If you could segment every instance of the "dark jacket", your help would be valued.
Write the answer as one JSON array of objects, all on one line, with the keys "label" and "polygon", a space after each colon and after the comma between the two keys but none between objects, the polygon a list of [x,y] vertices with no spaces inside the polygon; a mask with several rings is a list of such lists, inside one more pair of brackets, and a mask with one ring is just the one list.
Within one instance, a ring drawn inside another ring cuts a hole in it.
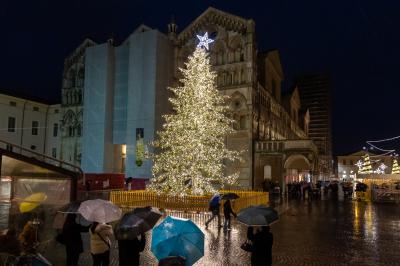
[{"label": "dark jacket", "polygon": [[231,206],[230,200],[228,200],[224,203],[223,207],[225,208],[223,208],[224,216],[227,220],[228,219],[230,218],[230,214],[232,214],[235,218],[236,216],[236,215],[233,211],[232,207]]},{"label": "dark jacket", "polygon": [[118,240],[119,258],[119,266],[139,266],[140,253],[144,250],[146,243],[146,239],[144,234],[142,234],[140,240],[137,238],[133,240]]},{"label": "dark jacket", "polygon": [[261,232],[253,233],[253,228],[249,226],[247,234],[248,239],[252,241],[253,246],[253,250],[251,256],[251,266],[263,266],[272,265],[272,253],[273,237],[272,233],[267,230]]},{"label": "dark jacket", "polygon": [[20,243],[15,234],[15,232],[14,230],[10,230],[6,233],[8,234],[2,235],[0,237],[0,252],[2,253],[6,253],[11,254],[15,256],[19,256],[21,252],[21,250]]},{"label": "dark jacket", "polygon": [[72,219],[67,217],[67,220],[63,226],[62,235],[63,240],[66,247],[70,252],[81,253],[83,252],[83,244],[81,236],[81,232],[88,232],[90,226],[83,226],[75,222],[75,218]]}]

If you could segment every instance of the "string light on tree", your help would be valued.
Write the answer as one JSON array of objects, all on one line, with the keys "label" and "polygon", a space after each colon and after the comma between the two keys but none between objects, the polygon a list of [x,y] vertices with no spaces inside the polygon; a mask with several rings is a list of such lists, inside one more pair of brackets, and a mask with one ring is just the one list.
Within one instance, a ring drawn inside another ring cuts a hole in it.
[{"label": "string light on tree", "polygon": [[391,174],[400,174],[400,168],[398,164],[397,159],[394,159],[393,162]]},{"label": "string light on tree", "polygon": [[239,159],[239,152],[228,150],[225,146],[225,139],[226,135],[233,132],[231,125],[233,121],[227,117],[229,108],[226,104],[226,98],[217,90],[215,82],[216,73],[212,71],[210,61],[206,50],[211,42],[207,33],[203,36],[198,36],[200,42],[193,54],[189,58],[185,69],[180,69],[184,77],[180,80],[183,87],[170,88],[175,97],[169,99],[175,112],[164,116],[166,121],[153,144],[160,152],[153,155],[153,176],[149,188],[155,191],[173,195],[183,196],[189,194],[202,195],[216,192],[213,185],[223,185],[236,183],[239,174],[235,173],[229,176],[225,176],[225,166],[222,162],[231,162]]},{"label": "string light on tree", "polygon": [[369,154],[368,153],[363,156],[363,164],[360,174],[371,174],[372,172],[372,168],[369,156]]}]

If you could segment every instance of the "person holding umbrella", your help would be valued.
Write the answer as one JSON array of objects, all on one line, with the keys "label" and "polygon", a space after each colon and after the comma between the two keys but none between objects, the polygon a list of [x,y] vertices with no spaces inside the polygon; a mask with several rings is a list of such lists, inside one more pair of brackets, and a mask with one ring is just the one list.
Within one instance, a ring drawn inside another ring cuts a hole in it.
[{"label": "person holding umbrella", "polygon": [[119,266],[139,266],[140,260],[140,253],[144,250],[146,243],[146,238],[144,232],[137,237],[131,240],[125,239],[119,239],[118,241],[119,257]]},{"label": "person holding umbrella", "polygon": [[248,226],[247,237],[252,243],[251,258],[251,266],[268,266],[272,265],[272,254],[273,236],[270,230],[270,226],[260,226],[255,234],[252,226]]},{"label": "person holding umbrella", "polygon": [[112,227],[107,224],[101,224],[97,222],[94,222],[89,230],[90,234],[90,244],[91,252],[93,260],[93,266],[109,266],[109,262],[111,243],[110,237],[113,235]]},{"label": "person holding umbrella", "polygon": [[151,230],[163,214],[156,208],[148,206],[149,207],[135,208],[133,211],[125,213],[116,226],[115,231],[116,238],[118,239],[119,255],[119,265],[122,266],[139,266],[140,258],[140,253],[145,249],[146,241],[145,232]]},{"label": "person holding umbrella", "polygon": [[79,257],[83,250],[83,244],[81,236],[81,232],[88,232],[90,226],[83,226],[77,223],[76,224],[76,219],[77,215],[74,213],[69,213],[66,218],[62,231],[62,241],[66,248],[66,266],[73,266],[78,265]]},{"label": "person holding umbrella", "polygon": [[224,232],[228,231],[226,230],[231,230],[231,213],[235,218],[236,216],[236,214],[234,213],[232,208],[231,205],[230,199],[227,199],[224,204],[223,207],[224,207],[223,212],[224,210],[224,219],[225,217],[224,226]]},{"label": "person holding umbrella", "polygon": [[208,225],[216,216],[218,220],[218,227],[222,227],[221,223],[220,210],[220,203],[221,197],[219,193],[216,193],[211,199],[209,203],[209,211],[211,211],[212,215],[210,219],[206,221],[205,226],[207,229],[208,227]]},{"label": "person holding umbrella", "polygon": [[[243,246],[241,248],[251,253],[251,266],[268,265],[272,265],[272,255],[273,235],[269,231],[271,224],[278,221],[279,217],[277,211],[270,207],[263,205],[258,205],[256,206],[251,206],[241,210],[237,216],[237,220],[242,223],[248,226],[247,236],[248,240],[252,243],[250,248],[246,246],[246,250]],[[254,232],[253,226],[257,226],[259,228],[255,234]]]}]

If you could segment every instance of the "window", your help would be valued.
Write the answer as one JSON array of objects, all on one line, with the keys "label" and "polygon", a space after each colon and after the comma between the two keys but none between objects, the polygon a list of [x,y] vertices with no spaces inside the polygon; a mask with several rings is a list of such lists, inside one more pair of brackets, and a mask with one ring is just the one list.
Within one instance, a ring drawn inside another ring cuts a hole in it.
[{"label": "window", "polygon": [[59,113],[59,111],[60,110],[56,109],[55,108],[54,113]]},{"label": "window", "polygon": [[243,116],[240,116],[240,129],[247,129],[247,120],[245,115],[241,115]]},{"label": "window", "polygon": [[33,111],[39,111],[39,107],[33,107]]},{"label": "window", "polygon": [[350,165],[353,165],[353,161],[351,159],[350,161]]},{"label": "window", "polygon": [[36,150],[36,146],[35,145],[31,145],[30,149],[31,147],[31,150]]},{"label": "window", "polygon": [[15,132],[15,117],[8,117],[8,132]]},{"label": "window", "polygon": [[11,101],[9,102],[10,106],[14,106],[14,108],[17,104],[15,103],[17,102]]},{"label": "window", "polygon": [[53,158],[57,158],[57,149],[56,148],[52,148],[52,156]]},{"label": "window", "polygon": [[74,135],[74,130],[72,126],[69,126],[68,129],[68,135],[69,137],[73,137]]},{"label": "window", "polygon": [[53,137],[57,137],[58,133],[58,123],[54,123],[53,128]]},{"label": "window", "polygon": [[38,121],[32,121],[32,135],[38,135],[38,131],[39,123]]},{"label": "window", "polygon": [[344,158],[343,163],[343,165],[346,165],[346,160]]}]

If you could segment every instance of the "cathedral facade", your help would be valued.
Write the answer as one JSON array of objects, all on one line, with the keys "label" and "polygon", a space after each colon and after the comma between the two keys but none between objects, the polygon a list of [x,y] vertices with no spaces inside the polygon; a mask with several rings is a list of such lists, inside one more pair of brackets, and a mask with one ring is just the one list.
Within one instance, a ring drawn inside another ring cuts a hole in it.
[{"label": "cathedral facade", "polygon": [[167,100],[169,96],[167,86],[177,86],[180,75],[179,70],[197,45],[196,35],[201,35],[207,32],[214,40],[209,52],[212,66],[217,75],[216,83],[221,93],[230,96],[231,115],[234,121],[233,128],[237,131],[227,137],[227,148],[243,151],[243,162],[229,165],[228,171],[240,172],[239,180],[242,187],[252,188],[261,186],[264,180],[278,181],[283,185],[288,182],[301,180],[318,174],[317,164],[318,156],[314,143],[307,138],[309,114],[307,109],[302,108],[297,87],[285,94],[280,91],[284,77],[278,51],[259,52],[256,45],[255,24],[253,20],[240,17],[213,8],[209,8],[180,32],[174,22],[170,23],[166,34],[143,25],[139,26],[119,47],[110,42],[97,45],[87,39],[66,62],[64,74],[63,101],[63,118],[62,159],[82,165],[84,172],[124,172],[126,176],[151,178],[151,163],[143,158],[140,149],[152,149],[147,144],[156,138],[156,133],[163,125],[162,114],[171,111]]}]

